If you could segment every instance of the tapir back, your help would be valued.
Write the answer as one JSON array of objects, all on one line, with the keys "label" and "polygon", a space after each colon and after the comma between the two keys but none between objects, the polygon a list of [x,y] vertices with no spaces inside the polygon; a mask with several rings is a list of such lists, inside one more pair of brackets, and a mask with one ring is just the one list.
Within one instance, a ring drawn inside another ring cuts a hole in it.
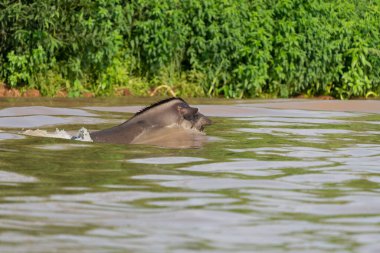
[{"label": "tapir back", "polygon": [[182,99],[174,98],[164,100],[143,109],[137,113],[130,119],[120,125],[96,132],[90,133],[90,135],[94,142],[100,142],[124,144],[130,143],[137,137],[147,132],[151,132],[153,130],[177,124],[181,121],[181,116],[177,108],[180,104],[184,104],[188,106]]}]

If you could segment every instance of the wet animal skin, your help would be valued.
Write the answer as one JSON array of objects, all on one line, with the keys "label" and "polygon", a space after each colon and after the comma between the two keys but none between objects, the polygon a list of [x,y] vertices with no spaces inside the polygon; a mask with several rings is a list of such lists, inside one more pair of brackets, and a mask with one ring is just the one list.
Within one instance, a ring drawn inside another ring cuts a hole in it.
[{"label": "wet animal skin", "polygon": [[171,142],[171,144],[180,143],[182,139],[191,141],[199,135],[204,135],[203,131],[204,127],[211,124],[211,120],[199,112],[198,108],[190,107],[183,99],[174,97],[160,101],[142,109],[125,122],[117,126],[102,130],[90,133],[92,140],[96,142],[123,144],[150,144],[167,146],[164,142]]}]

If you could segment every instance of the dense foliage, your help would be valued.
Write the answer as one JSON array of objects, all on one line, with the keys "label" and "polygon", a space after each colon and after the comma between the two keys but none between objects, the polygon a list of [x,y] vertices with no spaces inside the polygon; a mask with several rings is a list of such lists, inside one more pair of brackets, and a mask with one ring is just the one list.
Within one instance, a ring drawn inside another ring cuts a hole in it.
[{"label": "dense foliage", "polygon": [[371,0],[345,0],[341,1],[321,0],[240,0],[215,0],[211,1],[197,0],[80,0],[76,1],[60,0],[29,1],[25,0],[3,0],[0,4],[0,79],[12,87],[36,87],[45,95],[53,95],[60,89],[65,89],[73,96],[78,96],[85,91],[91,91],[98,95],[112,94],[117,87],[126,87],[134,94],[141,95],[162,84],[175,90],[177,94],[190,96],[203,95],[234,97],[288,97],[304,93],[310,95],[330,95],[342,98],[376,95],[380,95],[380,2]]}]

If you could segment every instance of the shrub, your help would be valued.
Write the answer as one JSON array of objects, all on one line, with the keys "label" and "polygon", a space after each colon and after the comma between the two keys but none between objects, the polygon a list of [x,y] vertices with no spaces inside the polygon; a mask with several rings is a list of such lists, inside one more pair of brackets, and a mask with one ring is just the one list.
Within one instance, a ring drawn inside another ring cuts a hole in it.
[{"label": "shrub", "polygon": [[64,86],[72,96],[78,96],[85,91],[91,91],[97,95],[112,95],[117,87],[127,87],[133,94],[146,95],[157,86],[164,85],[179,95],[195,96],[204,95],[236,98],[249,97],[287,97],[305,93],[309,95],[330,95],[344,99],[357,96],[371,96],[380,94],[380,5],[378,1],[365,0],[361,1],[353,0],[336,1],[326,0],[286,0],[282,1],[268,0],[215,0],[211,1],[195,0],[131,0],[29,1],[23,0],[17,1],[5,0],[0,3],[0,78],[12,87],[29,86],[39,88],[44,95],[52,95]]},{"label": "shrub", "polygon": [[114,57],[122,44],[122,37],[120,31],[120,24],[124,22],[123,11],[117,0],[105,1],[101,0],[61,1],[48,0],[44,1],[18,1],[4,0],[0,5],[1,12],[0,17],[0,30],[2,34],[2,39],[0,43],[0,62],[2,66],[0,74],[10,86],[16,86],[25,84],[41,89],[41,77],[47,77],[49,72],[53,71],[67,81],[69,91],[72,96],[78,95],[83,88],[84,82],[93,82],[98,79],[107,67],[111,64]]}]

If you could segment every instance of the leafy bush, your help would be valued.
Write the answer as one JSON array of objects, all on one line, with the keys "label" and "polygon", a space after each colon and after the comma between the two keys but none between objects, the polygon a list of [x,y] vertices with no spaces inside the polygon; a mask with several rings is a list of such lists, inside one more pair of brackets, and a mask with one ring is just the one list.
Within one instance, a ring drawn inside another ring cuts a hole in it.
[{"label": "leafy bush", "polygon": [[308,95],[330,95],[344,99],[357,96],[371,96],[380,94],[380,15],[380,5],[378,1],[365,0],[361,1],[353,0],[336,1],[326,0],[286,0],[282,1],[268,0],[215,0],[211,1],[197,0],[134,0],[26,1],[3,0],[0,4],[0,79],[14,87],[25,86],[39,88],[44,95],[54,95],[59,89],[66,88],[72,96],[79,96],[82,92],[90,91],[97,95],[112,95],[117,87],[126,87],[135,95],[146,95],[160,85],[175,91],[177,95],[194,96],[204,95],[236,98],[247,97],[288,97],[304,93]]},{"label": "leafy bush", "polygon": [[[379,26],[377,25],[380,20],[379,5],[366,1],[280,1],[274,7],[274,19],[275,23],[273,47],[273,63],[271,69],[269,85],[276,90],[280,90],[280,95],[285,96],[297,94],[305,91],[310,94],[319,94],[323,93],[345,98],[353,96],[363,96],[379,87],[379,75],[371,70],[374,65],[379,66]],[[370,51],[376,55],[370,55]]]},{"label": "leafy bush", "polygon": [[77,96],[86,82],[96,81],[106,68],[111,64],[114,57],[123,43],[120,31],[120,26],[124,21],[123,8],[118,5],[119,1],[115,0],[105,1],[101,0],[61,1],[48,0],[42,1],[17,1],[5,0],[0,3],[0,29],[1,33],[0,50],[1,78],[4,78],[9,85],[14,86],[26,84],[30,86],[40,88],[47,95],[51,95],[49,91],[40,86],[42,79],[49,78],[48,71],[53,71],[59,76],[68,81],[68,88],[72,96]]},{"label": "leafy bush", "polygon": [[287,97],[305,93],[309,95],[330,95],[342,98],[379,93],[379,71],[372,71],[379,67],[379,17],[379,4],[372,1],[312,1],[294,0],[278,1],[270,0],[248,1],[217,0],[211,1],[192,0],[140,1],[132,1],[129,16],[133,19],[128,37],[130,51],[137,64],[133,70],[137,74],[156,81],[162,76],[177,79],[181,74],[196,73],[199,78],[196,83],[200,84],[208,95],[232,97],[243,97],[274,96]]}]

